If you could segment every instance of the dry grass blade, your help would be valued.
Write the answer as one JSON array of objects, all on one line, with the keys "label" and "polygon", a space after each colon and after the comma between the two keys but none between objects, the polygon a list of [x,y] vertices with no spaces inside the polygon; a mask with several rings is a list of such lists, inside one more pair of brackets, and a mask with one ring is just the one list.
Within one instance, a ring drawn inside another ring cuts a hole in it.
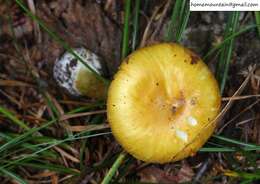
[{"label": "dry grass blade", "polygon": [[93,115],[100,114],[105,114],[106,112],[106,110],[96,110],[98,111],[94,111],[81,113],[66,115],[61,116],[59,120],[62,121],[67,120],[72,118],[76,118],[80,117]]},{"label": "dry grass blade", "polygon": [[239,126],[247,123],[254,120],[259,120],[260,118],[256,117],[257,118],[250,118],[240,122],[236,123],[236,127],[238,127]]},{"label": "dry grass blade", "polygon": [[170,6],[172,1],[170,0],[168,0],[163,8],[163,12],[161,13],[160,18],[156,26],[156,27],[151,36],[151,40],[154,40],[157,33],[158,34],[160,30],[161,28],[162,30],[162,25],[163,21],[166,16],[167,10],[168,10]]},{"label": "dry grass blade", "polygon": [[55,174],[55,172],[51,171],[44,171],[41,173],[30,176],[30,178],[36,178],[34,179],[40,178],[44,178],[49,177]]},{"label": "dry grass blade", "polygon": [[71,105],[84,106],[92,104],[91,103],[79,101],[65,100],[59,100],[59,102],[60,104]]},{"label": "dry grass blade", "polygon": [[52,184],[58,184],[59,182],[59,176],[58,178],[57,174],[51,176],[51,180]]},{"label": "dry grass blade", "polygon": [[223,109],[219,114],[214,121],[218,121],[221,120],[229,108],[232,106],[233,102],[233,98],[234,98],[241,94],[245,87],[248,83],[249,82],[251,77],[253,74],[255,67],[256,66],[254,66],[244,81],[234,94],[230,99]]},{"label": "dry grass blade", "polygon": [[35,87],[32,85],[24,82],[13,80],[1,80],[0,78],[0,86],[4,86],[15,87]]},{"label": "dry grass blade", "polygon": [[[49,99],[50,99],[52,103],[55,107],[55,108],[59,114],[57,115],[62,116],[65,114],[63,109],[62,107],[58,102],[51,94],[46,91],[45,94],[48,98]],[[64,128],[69,135],[71,135],[71,132],[68,127],[69,127],[69,122],[65,120],[64,122],[60,123],[60,126]]]},{"label": "dry grass blade", "polygon": [[73,162],[78,163],[81,161],[79,159],[71,155],[62,149],[56,146],[53,148],[63,156],[63,157],[68,159],[72,161]]},{"label": "dry grass blade", "polygon": [[[227,80],[230,62],[231,62],[234,45],[234,41],[235,39],[234,38],[230,40],[230,41],[223,45],[223,47],[220,52],[220,56],[219,60],[217,64],[216,73],[216,77],[219,82],[220,86],[220,90],[222,94],[224,92],[224,88]],[[224,38],[228,38],[231,35],[235,33],[239,23],[239,18],[240,12],[234,11],[235,12],[230,12],[228,16],[228,21],[225,29]]]},{"label": "dry grass blade", "polygon": [[[38,21],[33,21],[34,31],[35,38],[37,38],[37,42],[40,43],[42,39],[42,36],[40,31],[40,27],[38,23],[36,22]],[[35,16],[36,14],[36,10],[34,0],[27,0],[27,3],[30,10]]]},{"label": "dry grass blade", "polygon": [[18,106],[19,109],[22,108],[22,104],[14,97],[8,94],[2,90],[0,88],[0,93],[8,99],[9,99],[9,101]]},{"label": "dry grass blade", "polygon": [[3,107],[0,106],[0,114],[2,114],[7,118],[11,120],[11,121],[15,123],[19,126],[25,130],[30,130],[30,127],[24,122],[16,117],[16,115],[15,115],[7,109]]},{"label": "dry grass blade", "polygon": [[250,98],[259,97],[260,97],[260,94],[256,94],[258,95],[247,95],[243,96],[231,97],[224,97],[223,96],[222,101],[237,100],[241,100]]},{"label": "dry grass blade", "polygon": [[249,110],[254,106],[260,102],[260,99],[259,99],[244,109],[230,120],[226,123],[219,129],[218,134],[219,134],[230,124],[240,116],[240,115]]},{"label": "dry grass blade", "polygon": [[103,124],[99,125],[89,125],[83,126],[85,125],[71,126],[67,127],[69,128],[71,132],[82,132],[87,131],[100,130],[104,129],[109,128],[109,125],[107,124]]},{"label": "dry grass blade", "polygon": [[145,46],[147,41],[147,39],[150,33],[149,32],[151,28],[152,23],[156,16],[160,8],[161,7],[155,7],[155,9],[150,19],[149,20],[148,24],[147,25],[143,34],[143,36],[139,47],[141,48]]}]

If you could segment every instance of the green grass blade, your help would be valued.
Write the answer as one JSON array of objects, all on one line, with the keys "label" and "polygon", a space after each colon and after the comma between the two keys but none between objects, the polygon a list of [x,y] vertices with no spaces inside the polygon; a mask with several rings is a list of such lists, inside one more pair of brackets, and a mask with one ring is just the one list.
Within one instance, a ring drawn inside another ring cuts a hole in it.
[{"label": "green grass blade", "polygon": [[[221,48],[220,58],[217,67],[216,77],[219,82],[220,86],[221,93],[223,93],[227,78],[228,74],[229,64],[231,60],[234,42],[234,39],[231,39],[230,41],[223,45],[222,50]],[[233,34],[236,30],[238,25],[239,17],[240,12],[230,12],[229,17],[229,18],[225,31],[224,38],[226,38]]]},{"label": "green grass blade", "polygon": [[172,13],[171,20],[165,36],[164,39],[164,41],[169,42],[174,40],[174,34],[176,31],[176,25],[178,24],[178,20],[183,1],[184,0],[176,0],[175,3]]},{"label": "green grass blade", "polygon": [[204,147],[200,149],[199,152],[235,152],[236,150],[237,149],[222,147]]},{"label": "green grass blade", "polygon": [[125,2],[124,19],[124,24],[123,37],[122,48],[121,59],[123,59],[128,55],[129,51],[129,21],[131,5],[131,0],[126,0]]},{"label": "green grass blade", "polygon": [[[254,181],[260,179],[260,175],[259,171],[253,172],[255,173],[251,173],[240,171],[235,171],[229,170],[225,172],[225,175],[233,177],[238,177],[244,179],[244,183],[252,183],[253,180]],[[251,182],[249,182],[250,180]]]},{"label": "green grass blade", "polygon": [[181,40],[183,33],[185,30],[187,26],[190,14],[190,12],[189,7],[187,2],[186,5],[184,3],[184,10],[181,17],[182,17],[181,25],[180,25],[177,33],[176,34],[176,42],[178,42],[178,44]]},{"label": "green grass blade", "polygon": [[85,154],[85,152],[87,145],[86,147],[87,141],[88,140],[84,140],[81,142],[80,151],[80,170],[83,172],[85,168],[84,160],[85,156],[84,158]]},{"label": "green grass blade", "polygon": [[225,38],[222,42],[211,49],[203,58],[204,61],[215,52],[219,49],[223,47],[224,43],[225,44],[236,37],[252,29],[254,29],[258,26],[254,24],[252,25],[247,26],[243,28],[242,28],[238,31]]},{"label": "green grass blade", "polygon": [[119,167],[123,161],[126,156],[126,154],[123,150],[122,154],[121,152],[111,168],[110,169],[108,173],[106,175],[101,183],[102,184],[109,184],[116,172]]},{"label": "green grass blade", "polygon": [[22,143],[24,139],[33,134],[39,131],[40,130],[45,128],[49,126],[57,121],[57,119],[55,120],[53,120],[46,123],[41,126],[36,128],[32,128],[26,132],[6,143],[0,146],[0,153],[4,151],[17,145],[18,144]]},{"label": "green grass blade", "polygon": [[[16,160],[12,161],[5,165],[0,166],[0,168],[5,168],[15,164],[17,164],[27,159],[31,159],[36,156],[40,153],[45,151],[46,150],[53,148],[55,146],[57,146],[65,142],[78,140],[83,139],[91,138],[92,137],[96,137],[98,136],[110,134],[112,132],[98,133],[90,135],[81,135],[89,132],[83,132],[85,133],[80,133],[67,138],[62,140],[56,140],[49,143],[45,143],[44,145],[48,145],[47,146],[37,151],[22,157]],[[42,143],[41,145],[43,145]],[[38,146],[37,144],[36,146]]]},{"label": "green grass blade", "polygon": [[6,169],[4,169],[0,167],[0,172],[2,173],[6,176],[16,181],[20,184],[29,184],[19,176],[12,172]]},{"label": "green grass blade", "polygon": [[46,91],[45,91],[41,89],[40,91],[43,96],[45,101],[53,114],[52,116],[52,120],[53,120],[60,117],[60,114],[58,110],[50,98],[47,94]]},{"label": "green grass blade", "polygon": [[64,167],[64,166],[57,165],[48,163],[35,163],[38,161],[36,160],[35,159],[33,163],[21,163],[23,162],[16,164],[20,166],[25,166],[33,168],[37,168],[38,169],[54,171],[62,174],[70,174],[77,175],[81,174],[77,171],[73,169]]},{"label": "green grass blade", "polygon": [[106,102],[104,101],[100,101],[102,102],[97,102],[93,104],[91,104],[84,106],[76,108],[66,113],[68,114],[72,114],[86,111],[94,110],[96,108],[105,108],[106,106]]},{"label": "green grass blade", "polygon": [[0,106],[0,113],[7,117],[9,119],[22,128],[26,130],[28,130],[31,128],[29,127],[22,121],[15,117],[16,116],[12,114],[9,110],[5,108]]},{"label": "green grass blade", "polygon": [[136,160],[134,157],[128,156],[127,159],[125,159],[124,163],[121,167],[117,177],[116,180],[112,181],[116,183],[117,182],[124,178],[128,173],[129,175],[129,170],[132,165],[133,165]]},{"label": "green grass blade", "polygon": [[213,137],[226,142],[242,146],[246,147],[245,148],[245,150],[259,150],[260,148],[260,146],[253,144],[246,143],[232,139],[222,136],[216,135],[211,136]]},{"label": "green grass blade", "polygon": [[[13,155],[20,153],[23,151],[29,150],[30,151],[37,151],[37,147],[35,147],[35,144],[30,144],[32,143],[24,142],[26,143],[22,143],[17,146],[19,147],[16,147],[14,151],[10,151],[4,154],[1,154],[0,159],[1,160],[6,159],[4,158],[11,157]],[[55,159],[57,159],[57,154],[55,154],[55,153],[48,150],[44,152],[43,151],[42,156],[45,157]],[[14,137],[15,136],[11,136],[0,132],[0,138],[2,138],[2,140],[7,141],[11,141]],[[34,137],[33,139],[35,139]]]},{"label": "green grass blade", "polygon": [[141,1],[139,0],[135,0],[134,18],[133,23],[133,27],[132,42],[132,50],[133,52],[136,48],[138,39],[139,23],[139,21],[140,7]]},{"label": "green grass blade", "polygon": [[255,20],[257,25],[258,25],[257,29],[258,31],[258,35],[260,39],[260,12],[258,11],[256,11],[255,14]]},{"label": "green grass blade", "polygon": [[[29,141],[26,139],[33,139],[38,140],[39,138],[40,137],[36,137],[34,138],[29,136],[31,135],[38,131],[47,127],[56,122],[59,119],[55,119],[53,120],[48,122],[39,127],[35,128],[32,128],[23,134],[18,136],[17,136],[11,140],[4,144],[0,146],[0,153],[5,151],[6,150],[14,147],[19,144],[24,143],[22,142]],[[76,136],[80,136],[83,132],[79,134],[76,134]],[[57,141],[56,139],[52,139],[53,141]],[[41,137],[42,138],[46,139],[47,138]],[[68,140],[66,141],[69,141],[69,137]],[[50,139],[49,137],[48,139]],[[75,136],[74,137],[75,139]]]},{"label": "green grass blade", "polygon": [[228,138],[223,136],[215,135],[211,136],[219,140],[224,141],[227,143],[229,143],[241,146],[242,147],[237,148],[221,147],[204,147],[199,150],[201,152],[229,152],[242,151],[240,150],[247,151],[260,151],[260,145],[250,144],[252,143],[247,143],[233,139]]}]

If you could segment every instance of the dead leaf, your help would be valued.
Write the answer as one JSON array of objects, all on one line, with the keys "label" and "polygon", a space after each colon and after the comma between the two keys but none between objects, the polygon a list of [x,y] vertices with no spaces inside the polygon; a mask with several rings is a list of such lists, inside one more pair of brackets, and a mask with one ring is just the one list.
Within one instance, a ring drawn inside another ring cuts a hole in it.
[{"label": "dead leaf", "polygon": [[151,166],[144,169],[140,172],[138,173],[140,177],[140,181],[142,182],[153,183],[167,184],[171,184],[178,183],[178,177],[168,173],[161,169],[156,167],[157,166]]},{"label": "dead leaf", "polygon": [[191,167],[186,163],[184,163],[181,168],[177,175],[178,179],[179,184],[180,183],[184,182],[188,182],[192,181],[192,179],[194,175],[194,173]]}]

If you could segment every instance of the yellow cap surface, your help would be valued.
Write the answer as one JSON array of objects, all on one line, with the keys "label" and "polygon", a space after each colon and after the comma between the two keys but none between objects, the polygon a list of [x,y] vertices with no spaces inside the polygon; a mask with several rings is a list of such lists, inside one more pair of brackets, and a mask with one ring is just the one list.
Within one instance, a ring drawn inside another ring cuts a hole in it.
[{"label": "yellow cap surface", "polygon": [[214,120],[218,113],[220,108],[221,99],[218,86],[214,77],[208,68],[199,57],[189,50],[177,44],[162,43],[150,46],[137,50],[125,59],[109,88],[107,105],[108,113],[108,119],[114,136],[124,149],[138,159],[149,162],[162,163],[180,160],[195,153],[207,140],[214,130],[216,124],[215,122],[203,129],[209,122]]}]

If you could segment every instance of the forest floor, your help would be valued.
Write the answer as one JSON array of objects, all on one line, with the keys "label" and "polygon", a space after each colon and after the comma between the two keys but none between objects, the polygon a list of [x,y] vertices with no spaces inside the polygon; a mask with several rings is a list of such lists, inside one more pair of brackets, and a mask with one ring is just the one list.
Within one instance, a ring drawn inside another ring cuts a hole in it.
[{"label": "forest floor", "polygon": [[[121,146],[116,142],[110,131],[105,112],[106,108],[106,102],[84,97],[73,97],[59,87],[53,77],[53,66],[56,60],[67,50],[67,45],[71,48],[84,47],[99,55],[105,61],[108,71],[107,75],[110,80],[118,69],[122,56],[122,47],[126,45],[127,49],[127,54],[138,48],[155,43],[166,41],[178,42],[196,52],[205,62],[216,75],[219,82],[223,89],[222,98],[223,110],[223,116],[214,134],[197,154],[179,162],[164,164],[149,164],[135,159],[128,154],[114,174],[111,183],[210,183],[214,184],[237,183],[256,183],[260,181],[260,79],[260,27],[258,31],[256,24],[260,24],[260,15],[256,12],[242,12],[238,13],[230,12],[177,12],[177,18],[172,20],[172,13],[178,1],[166,0],[162,1],[150,0],[141,1],[138,13],[138,24],[136,28],[134,20],[137,1],[132,1],[130,10],[129,25],[126,25],[126,13],[125,8],[130,1],[108,0],[40,0],[8,1],[0,0],[0,184],[15,183],[46,183],[99,184],[106,176],[109,170],[122,150]],[[126,35],[125,28],[129,31],[128,43],[121,38]],[[167,33],[175,35],[171,39],[167,38]],[[168,31],[169,25],[173,25],[173,32]],[[24,8],[30,10],[28,14]]]}]

